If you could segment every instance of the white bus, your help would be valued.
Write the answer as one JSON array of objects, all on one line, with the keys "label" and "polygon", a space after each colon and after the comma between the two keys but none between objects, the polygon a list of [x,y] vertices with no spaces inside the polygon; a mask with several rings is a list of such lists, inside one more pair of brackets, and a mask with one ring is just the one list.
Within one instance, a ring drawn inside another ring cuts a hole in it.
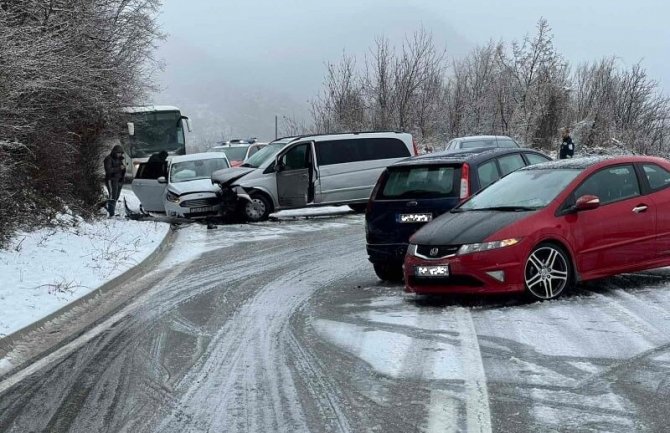
[{"label": "white bus", "polygon": [[189,152],[184,129],[191,131],[191,126],[189,118],[182,115],[178,107],[170,106],[142,106],[140,107],[127,107],[123,109],[127,123],[127,130],[121,136],[121,143],[126,153],[128,165],[133,168],[127,170],[127,177],[134,177],[140,163],[146,162],[151,155],[164,150],[170,155],[183,155]]}]

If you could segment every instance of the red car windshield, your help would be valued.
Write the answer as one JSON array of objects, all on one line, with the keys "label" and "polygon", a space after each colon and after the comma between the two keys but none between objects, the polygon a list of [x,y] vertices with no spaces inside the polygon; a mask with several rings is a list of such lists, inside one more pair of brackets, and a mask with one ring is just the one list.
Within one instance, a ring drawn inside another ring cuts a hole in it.
[{"label": "red car windshield", "polygon": [[571,182],[581,173],[582,169],[527,169],[514,172],[488,187],[455,210],[458,211],[466,211],[496,209],[514,209],[527,210],[543,208],[549,204]]}]

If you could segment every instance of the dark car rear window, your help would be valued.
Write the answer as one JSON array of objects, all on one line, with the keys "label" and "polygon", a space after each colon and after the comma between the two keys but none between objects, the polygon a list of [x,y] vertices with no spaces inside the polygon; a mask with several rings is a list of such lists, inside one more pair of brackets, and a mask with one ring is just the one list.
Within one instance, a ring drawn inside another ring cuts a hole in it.
[{"label": "dark car rear window", "polygon": [[455,175],[458,168],[454,166],[427,166],[422,167],[407,167],[397,168],[390,170],[385,183],[380,190],[376,199],[399,199],[422,198],[437,198],[452,197],[457,195],[455,180]]}]

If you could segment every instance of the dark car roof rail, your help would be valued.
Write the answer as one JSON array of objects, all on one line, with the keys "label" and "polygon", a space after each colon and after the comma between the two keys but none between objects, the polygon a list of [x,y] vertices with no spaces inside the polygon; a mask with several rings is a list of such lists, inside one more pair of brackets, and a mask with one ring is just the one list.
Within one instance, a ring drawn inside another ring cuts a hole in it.
[{"label": "dark car roof rail", "polygon": [[433,164],[450,163],[461,163],[465,162],[485,159],[495,155],[502,155],[514,153],[525,153],[530,152],[548,156],[534,149],[520,148],[495,148],[486,147],[482,148],[476,148],[464,150],[452,151],[445,151],[411,157],[404,159],[393,164],[390,167],[410,165]]}]

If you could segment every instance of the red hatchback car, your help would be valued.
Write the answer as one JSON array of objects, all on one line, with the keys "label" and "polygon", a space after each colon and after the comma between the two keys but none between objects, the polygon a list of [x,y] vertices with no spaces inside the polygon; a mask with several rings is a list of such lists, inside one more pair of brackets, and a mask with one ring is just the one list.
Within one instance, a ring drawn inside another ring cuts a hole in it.
[{"label": "red hatchback car", "polygon": [[548,162],[523,168],[508,175],[421,229],[412,237],[404,263],[405,291],[422,294],[526,292],[536,299],[551,299],[559,296],[575,282],[670,265],[670,162],[662,158],[638,156],[596,157]]}]

